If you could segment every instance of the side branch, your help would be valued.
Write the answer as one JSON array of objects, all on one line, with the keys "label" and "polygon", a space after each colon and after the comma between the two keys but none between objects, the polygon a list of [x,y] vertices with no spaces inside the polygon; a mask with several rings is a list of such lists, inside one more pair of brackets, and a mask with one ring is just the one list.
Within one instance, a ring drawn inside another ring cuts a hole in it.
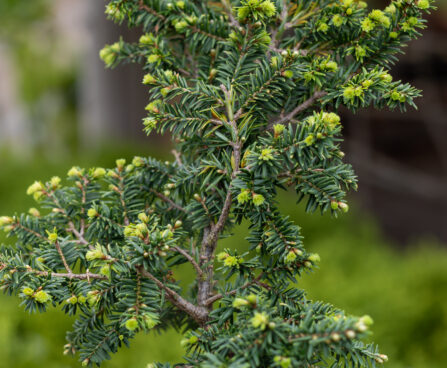
[{"label": "side branch", "polygon": [[158,197],[169,204],[170,206],[179,210],[186,213],[187,212],[185,208],[182,207],[161,193],[158,192],[151,188],[150,191]]},{"label": "side branch", "polygon": [[176,246],[170,247],[185,257],[192,265],[195,269],[198,277],[202,276],[203,272],[199,265],[198,264],[195,260],[189,253],[182,249]]},{"label": "side branch", "polygon": [[205,323],[208,317],[208,310],[204,308],[199,307],[193,304],[185,299],[176,292],[167,286],[148,271],[141,266],[137,266],[137,270],[141,273],[141,275],[148,278],[154,282],[158,287],[166,292],[167,297],[171,303],[188,314],[190,316],[198,323],[202,325]]},{"label": "side branch", "polygon": [[307,109],[318,99],[326,95],[328,93],[324,91],[316,91],[310,98],[299,105],[289,113],[286,115],[281,117],[277,120],[268,125],[270,127],[277,124],[281,124],[292,119],[294,116],[303,111]]}]

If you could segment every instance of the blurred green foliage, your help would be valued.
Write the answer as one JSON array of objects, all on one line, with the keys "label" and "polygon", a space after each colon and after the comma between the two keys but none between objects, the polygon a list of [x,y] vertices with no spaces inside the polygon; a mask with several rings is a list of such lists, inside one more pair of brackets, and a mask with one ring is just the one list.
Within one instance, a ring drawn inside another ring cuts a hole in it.
[{"label": "blurred green foliage", "polygon": [[[338,219],[320,215],[304,216],[303,206],[294,204],[285,192],[281,197],[282,208],[302,227],[308,249],[318,253],[322,256],[321,269],[303,277],[298,286],[307,290],[310,298],[328,301],[356,315],[370,314],[375,321],[373,338],[390,357],[389,368],[444,368],[447,357],[447,249],[428,241],[405,249],[397,249],[385,241],[371,219],[364,216],[358,208]],[[31,317],[18,306],[21,301],[0,296],[0,348],[1,366],[13,368],[51,368],[80,367],[79,363],[62,355],[65,333],[70,327],[71,320],[57,310],[45,314]],[[88,157],[73,157],[63,163],[51,162],[37,157],[27,161],[17,161],[5,155],[0,156],[0,215],[24,211],[33,205],[33,200],[25,195],[26,187],[36,179],[48,180],[52,175],[64,176],[70,166],[76,164],[84,166],[111,166],[118,155],[129,159],[135,154],[149,153],[145,147],[119,148],[115,145],[113,151],[104,151],[99,155],[92,154]],[[139,336],[129,349],[123,349],[104,367],[115,368],[126,366],[146,368],[146,364],[154,360],[177,362],[182,353],[179,334],[170,330],[167,334]],[[224,241],[220,247],[236,247],[242,250],[246,247],[245,236],[246,230],[243,226],[235,230],[235,236]],[[0,241],[6,241],[1,233]],[[185,272],[190,272],[185,265]]]}]

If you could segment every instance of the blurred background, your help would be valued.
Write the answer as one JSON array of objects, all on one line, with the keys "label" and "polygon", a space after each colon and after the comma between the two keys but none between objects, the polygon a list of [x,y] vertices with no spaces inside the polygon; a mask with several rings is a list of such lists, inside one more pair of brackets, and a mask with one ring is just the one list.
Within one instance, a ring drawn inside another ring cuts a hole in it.
[{"label": "blurred background", "polygon": [[[375,320],[373,340],[390,356],[389,368],[441,368],[447,365],[447,18],[447,0],[438,0],[439,10],[429,18],[430,28],[424,32],[423,38],[412,43],[393,70],[393,75],[423,90],[424,97],[418,100],[419,109],[403,115],[398,112],[364,110],[354,115],[342,110],[346,139],[344,148],[360,179],[360,189],[350,197],[352,212],[336,220],[319,214],[304,215],[303,206],[294,204],[288,192],[281,195],[282,210],[292,216],[303,229],[307,247],[322,256],[321,269],[303,278],[298,286],[307,289],[311,298],[327,301],[356,315],[370,314]],[[105,43],[113,43],[121,33],[126,40],[136,39],[139,34],[105,20],[103,2],[99,0],[0,0],[0,216],[25,211],[34,204],[25,194],[27,186],[36,179],[47,180],[54,175],[63,176],[72,165],[91,166],[110,166],[119,157],[131,158],[135,155],[150,155],[170,160],[170,138],[147,137],[140,131],[148,91],[141,85],[142,73],[137,66],[128,65],[115,70],[105,70],[97,54]],[[77,361],[62,355],[66,332],[73,322],[57,310],[41,315],[30,316],[23,311],[18,300],[0,295],[0,366],[15,368],[50,368],[81,367]],[[124,349],[104,367],[143,367],[155,360],[177,362],[183,354],[179,344],[180,336],[171,330],[167,335],[140,335],[129,349]],[[240,227],[228,246],[246,247],[246,229]],[[383,7],[387,3],[376,1],[372,6]],[[9,242],[1,233],[0,242]]]}]

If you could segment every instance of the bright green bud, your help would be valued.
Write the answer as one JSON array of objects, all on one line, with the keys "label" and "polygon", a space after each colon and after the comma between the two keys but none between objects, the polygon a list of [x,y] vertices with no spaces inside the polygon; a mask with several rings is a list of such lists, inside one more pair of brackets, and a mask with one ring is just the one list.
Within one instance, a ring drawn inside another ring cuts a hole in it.
[{"label": "bright green bud", "polygon": [[175,26],[174,26],[177,32],[182,32],[187,28],[188,24],[186,21],[182,20],[183,21],[179,21],[175,23]]},{"label": "bright green bud", "polygon": [[3,226],[11,224],[13,222],[13,218],[8,216],[1,216],[0,219],[0,227],[4,227]]},{"label": "bright green bud", "polygon": [[125,323],[126,330],[133,331],[137,329],[139,325],[137,319],[133,318],[130,318],[132,319],[128,319]]},{"label": "bright green bud", "polygon": [[392,80],[392,76],[389,74],[385,72],[386,73],[381,74],[380,76],[381,80],[386,81],[384,82],[390,83]]},{"label": "bright green bud", "polygon": [[57,176],[53,176],[50,181],[50,186],[51,184],[52,189],[56,189],[60,186],[61,178]]},{"label": "bright green bud", "polygon": [[126,160],[124,159],[117,159],[116,161],[116,165],[119,170],[122,170],[124,167],[126,163]]},{"label": "bright green bud", "polygon": [[269,18],[274,16],[276,12],[276,8],[273,2],[266,0],[268,1],[263,1],[260,5],[261,12],[262,11],[265,15],[265,16]]},{"label": "bright green bud", "polygon": [[138,219],[143,222],[146,223],[149,221],[149,218],[146,213],[143,212],[138,214]]},{"label": "bright green bud", "polygon": [[78,299],[78,303],[81,304],[85,304],[87,300],[87,298],[85,296],[81,295],[76,299]]},{"label": "bright green bud", "polygon": [[33,289],[29,287],[25,287],[22,291],[23,294],[27,296],[32,296],[34,292],[34,290]]},{"label": "bright green bud", "polygon": [[369,18],[365,18],[361,23],[361,27],[363,31],[368,33],[374,29],[375,25]]},{"label": "bright green bud", "polygon": [[285,126],[281,124],[275,124],[273,128],[274,128],[274,134],[275,138],[276,138],[282,134],[285,129]]},{"label": "bright green bud", "polygon": [[337,210],[338,208],[338,202],[336,201],[331,201],[331,209],[333,210]]},{"label": "bright green bud", "polygon": [[394,14],[396,12],[396,8],[394,4],[391,4],[385,8],[385,12],[389,14]]},{"label": "bright green bud", "polygon": [[143,78],[143,84],[147,85],[150,84],[154,84],[156,81],[156,79],[150,74],[146,74]]},{"label": "bright green bud", "polygon": [[325,64],[325,69],[330,71],[335,72],[338,68],[338,66],[336,62],[334,61],[330,61]]},{"label": "bright green bud", "polygon": [[147,57],[147,62],[153,64],[151,63],[156,63],[160,61],[161,60],[161,56],[157,54],[152,54]]},{"label": "bright green bud", "polygon": [[275,56],[273,56],[270,61],[270,65],[275,68],[278,66],[278,58]]},{"label": "bright green bud", "polygon": [[68,171],[67,176],[70,177],[81,177],[83,173],[83,171],[78,167],[73,167]]},{"label": "bright green bud", "polygon": [[255,312],[254,316],[251,320],[251,323],[254,328],[259,328],[263,331],[266,327],[268,323],[268,317],[265,312],[259,313],[260,312]]},{"label": "bright green bud", "polygon": [[317,31],[323,32],[324,33],[328,31],[329,27],[326,23],[323,22],[322,24],[321,22],[317,28]]},{"label": "bright green bud", "polygon": [[218,261],[222,262],[230,255],[226,252],[222,252],[218,254],[217,257]]},{"label": "bright green bud", "polygon": [[250,197],[250,191],[247,189],[243,189],[245,190],[241,190],[240,194],[237,196],[237,200],[239,204],[243,204],[249,201]]},{"label": "bright green bud", "polygon": [[57,231],[55,228],[52,232],[51,232],[47,230],[46,231],[46,232],[48,236],[48,240],[52,243],[56,242],[58,238]]},{"label": "bright green bud", "polygon": [[183,1],[177,1],[176,4],[177,7],[181,9],[184,9],[185,5],[185,2]]},{"label": "bright green bud", "polygon": [[109,265],[106,265],[102,266],[99,272],[102,275],[108,277],[110,277],[111,269]]},{"label": "bright green bud", "polygon": [[155,100],[151,102],[144,108],[148,111],[152,112],[157,113],[159,112],[158,107],[160,103],[160,100]]},{"label": "bright green bud", "polygon": [[350,86],[347,87],[346,86],[343,92],[343,95],[346,100],[350,100],[354,99],[355,95],[355,91],[354,87]]},{"label": "bright green bud", "polygon": [[321,259],[319,255],[320,254],[314,253],[312,254],[308,257],[308,260],[314,263],[316,263],[320,262]]},{"label": "bright green bud", "polygon": [[26,193],[28,194],[26,195],[32,195],[38,192],[42,192],[44,190],[44,186],[43,186],[42,182],[38,181],[36,181],[31,185],[29,186]]},{"label": "bright green bud", "polygon": [[259,206],[263,204],[265,201],[265,199],[263,195],[259,194],[254,194],[253,197],[253,203],[255,206]]},{"label": "bright green bud", "polygon": [[81,364],[83,366],[87,366],[89,363],[91,361],[87,358],[83,360]]},{"label": "bright green bud", "polygon": [[311,146],[315,141],[315,138],[313,134],[309,134],[304,140],[304,142],[305,142],[307,146]]},{"label": "bright green bud", "polygon": [[332,18],[332,22],[334,26],[339,27],[343,24],[343,19],[341,15],[337,14],[335,14]]},{"label": "bright green bud", "polygon": [[395,91],[394,90],[391,94],[391,99],[396,101],[400,100],[401,96],[401,94],[399,92]]},{"label": "bright green bud", "polygon": [[419,0],[417,3],[418,8],[424,10],[428,9],[430,5],[430,2],[427,0]]},{"label": "bright green bud", "polygon": [[364,93],[363,89],[361,89],[363,88],[359,86],[355,88],[354,92],[355,96],[359,97],[363,95]]},{"label": "bright green bud", "polygon": [[98,291],[89,291],[87,295],[87,301],[91,308],[92,307],[94,306],[99,302],[100,296],[98,293]]},{"label": "bright green bud", "polygon": [[366,80],[361,83],[363,88],[368,89],[373,83],[374,82],[370,79],[368,79]]},{"label": "bright green bud", "polygon": [[338,205],[341,210],[345,213],[348,212],[349,208],[348,204],[347,204],[343,202],[339,202]]},{"label": "bright green bud", "polygon": [[98,216],[99,214],[95,208],[91,208],[87,211],[87,215],[89,218],[93,218]]},{"label": "bright green bud", "polygon": [[246,300],[242,298],[235,298],[232,304],[234,308],[240,308],[249,305],[249,302]]},{"label": "bright green bud", "polygon": [[246,299],[250,304],[255,305],[257,304],[257,296],[253,294],[251,294],[247,296]]},{"label": "bright green bud", "polygon": [[368,315],[365,315],[361,317],[360,320],[362,323],[368,326],[371,326],[374,322],[372,318]]},{"label": "bright green bud", "polygon": [[262,150],[260,156],[259,154],[259,159],[265,161],[273,160],[272,150],[267,148]]},{"label": "bright green bud", "polygon": [[340,119],[339,115],[333,112],[329,113],[324,113],[323,115],[323,119],[324,123],[328,124],[331,128],[336,128],[334,127],[340,124]]},{"label": "bright green bud", "polygon": [[50,301],[51,301],[52,297],[46,292],[42,290],[41,290],[37,292],[33,295],[33,296],[36,301],[42,304],[44,304]]},{"label": "bright green bud", "polygon": [[294,75],[293,71],[289,70],[285,70],[282,74],[284,77],[289,78],[287,79],[293,78]]},{"label": "bright green bud", "polygon": [[177,229],[179,228],[183,225],[182,221],[178,220],[177,220],[174,225],[174,228]]},{"label": "bright green bud", "polygon": [[[35,208],[30,208],[28,211],[28,213],[32,216],[36,217],[40,217],[40,211]],[[0,227],[1,225],[1,220],[0,222]]]},{"label": "bright green bud", "polygon": [[352,8],[347,8],[346,11],[346,13],[348,16],[352,14],[353,11]]},{"label": "bright green bud", "polygon": [[103,259],[104,257],[104,255],[101,247],[100,244],[97,243],[94,249],[89,250],[86,254],[86,259],[87,261],[91,261],[97,259]]},{"label": "bright green bud", "polygon": [[292,250],[291,251],[290,250],[285,258],[285,263],[291,263],[295,261],[297,257],[296,253]]},{"label": "bright green bud", "polygon": [[389,33],[389,37],[394,39],[398,37],[398,33],[393,31]]},{"label": "bright green bud", "polygon": [[223,262],[225,266],[230,267],[238,266],[239,263],[237,257],[228,255],[224,260],[224,262]]},{"label": "bright green bud", "polygon": [[172,231],[169,229],[167,229],[163,231],[161,235],[163,239],[172,239],[173,235]]},{"label": "bright green bud", "polygon": [[154,41],[154,37],[151,33],[149,34],[145,34],[140,37],[139,42],[142,44],[153,45],[155,40]]},{"label": "bright green bud", "polygon": [[67,302],[69,304],[73,304],[71,305],[77,304],[78,300],[79,299],[75,296],[73,296],[69,298],[68,297]]},{"label": "bright green bud", "polygon": [[190,337],[188,341],[189,344],[192,345],[197,343],[198,341],[198,337],[194,335]]}]

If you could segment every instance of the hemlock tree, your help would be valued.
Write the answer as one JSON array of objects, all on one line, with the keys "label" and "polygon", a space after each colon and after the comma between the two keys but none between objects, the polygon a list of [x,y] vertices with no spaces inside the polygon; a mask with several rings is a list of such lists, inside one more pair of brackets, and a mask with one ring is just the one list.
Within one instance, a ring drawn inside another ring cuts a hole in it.
[{"label": "hemlock tree", "polygon": [[[267,0],[211,1],[120,0],[108,3],[106,13],[116,21],[139,27],[144,33],[135,45],[121,41],[105,47],[99,54],[109,68],[121,62],[139,62],[147,72],[143,83],[149,86],[150,98],[144,123],[145,131],[171,132],[176,145],[175,162],[162,162],[149,158],[135,157],[130,165],[120,158],[113,169],[94,168],[89,170],[73,167],[68,173],[69,184],[63,186],[58,176],[45,183],[37,181],[27,190],[40,204],[42,212],[32,207],[28,214],[0,218],[1,227],[18,241],[15,247],[1,247],[0,270],[2,290],[21,296],[25,309],[31,312],[59,305],[69,315],[78,315],[64,352],[79,355],[84,366],[98,365],[139,332],[172,327],[185,330],[186,362],[176,366],[197,367],[318,367],[374,366],[387,360],[374,346],[359,341],[368,334],[371,317],[351,317],[330,305],[311,301],[294,285],[301,274],[313,270],[320,257],[304,250],[300,229],[279,211],[276,200],[277,190],[293,187],[299,200],[307,200],[306,211],[329,211],[334,215],[347,211],[346,191],[357,186],[352,167],[342,161],[340,117],[334,112],[342,105],[353,111],[368,106],[406,109],[420,93],[414,87],[393,80],[387,70],[402,46],[425,26],[420,14],[433,8],[428,0],[395,0],[384,10],[367,10],[365,2],[324,0],[308,1]],[[250,225],[249,252],[242,254],[231,248],[215,255],[219,239],[231,235],[232,227],[245,221]],[[175,268],[189,262],[197,277],[187,289],[175,278]],[[156,362],[150,367],[170,367]]]}]

